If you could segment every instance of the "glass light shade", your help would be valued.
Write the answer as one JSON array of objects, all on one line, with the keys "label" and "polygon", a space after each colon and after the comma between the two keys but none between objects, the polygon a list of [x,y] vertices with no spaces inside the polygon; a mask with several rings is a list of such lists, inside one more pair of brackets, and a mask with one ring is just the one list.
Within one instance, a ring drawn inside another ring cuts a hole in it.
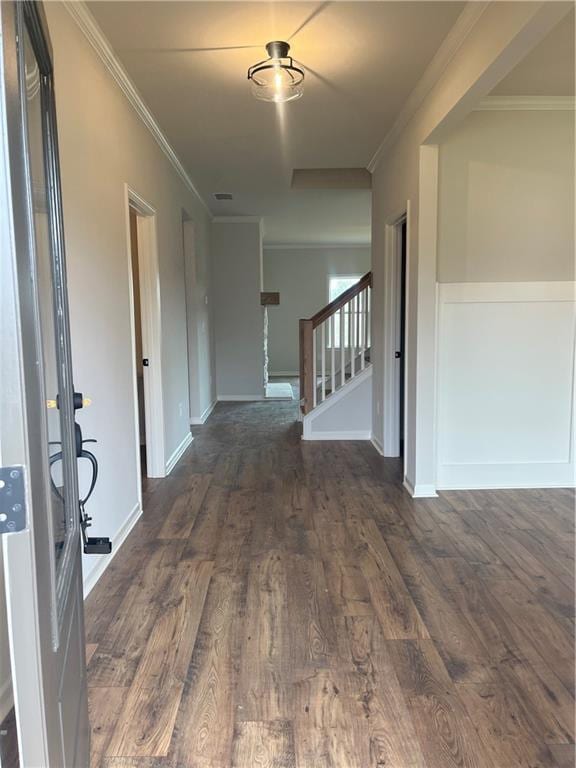
[{"label": "glass light shade", "polygon": [[283,63],[279,60],[273,60],[252,73],[251,86],[253,94],[256,98],[267,101],[279,103],[291,101],[300,98],[303,93],[303,84],[304,76],[299,70]]},{"label": "glass light shade", "polygon": [[248,71],[248,78],[251,82],[252,93],[258,99],[272,102],[281,103],[291,101],[300,98],[303,93],[304,71],[298,66],[294,64],[293,59],[289,55],[290,45],[284,41],[272,41],[267,44],[266,48],[269,58],[250,67]]}]

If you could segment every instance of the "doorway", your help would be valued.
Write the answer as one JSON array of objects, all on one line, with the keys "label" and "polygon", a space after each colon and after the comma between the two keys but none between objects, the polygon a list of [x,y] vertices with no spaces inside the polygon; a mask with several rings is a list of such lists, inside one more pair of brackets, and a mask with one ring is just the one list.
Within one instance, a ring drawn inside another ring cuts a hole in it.
[{"label": "doorway", "polygon": [[[126,185],[125,191],[128,265],[130,293],[132,344],[131,350],[133,374],[135,441],[138,468],[149,478],[161,478],[166,476],[161,340],[161,309],[155,209]],[[139,475],[139,497],[141,502],[141,479]]]},{"label": "doorway", "polygon": [[410,208],[408,200],[405,212],[391,219],[386,226],[386,237],[384,283],[384,382],[382,419],[383,417],[383,455],[387,457],[399,457],[403,468],[406,451],[407,384],[408,324],[409,310],[408,306],[409,286],[409,254]]},{"label": "doorway", "polygon": [[398,383],[398,413],[399,457],[404,460],[405,442],[405,370],[406,348],[406,308],[407,226],[406,217],[398,225],[399,244],[398,253],[398,296],[397,307],[398,311],[397,324],[398,333],[397,338],[397,349],[394,357],[399,360]]},{"label": "doorway", "polygon": [[129,209],[130,233],[130,245],[131,267],[133,298],[134,350],[136,377],[139,446],[141,477],[147,477],[146,454],[145,403],[144,380],[144,368],[149,362],[143,357],[142,334],[142,316],[138,246],[138,213],[131,205]]}]

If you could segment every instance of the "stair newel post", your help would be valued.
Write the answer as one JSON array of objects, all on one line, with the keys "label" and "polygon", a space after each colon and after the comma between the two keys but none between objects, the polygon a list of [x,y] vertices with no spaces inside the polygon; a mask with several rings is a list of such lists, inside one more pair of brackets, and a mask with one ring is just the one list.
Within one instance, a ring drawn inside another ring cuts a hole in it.
[{"label": "stair newel post", "polygon": [[301,319],[299,322],[300,340],[300,394],[303,414],[306,414],[311,411],[314,406],[314,393],[315,389],[314,372],[315,367],[313,358],[314,354],[314,333],[312,320],[308,319]]}]

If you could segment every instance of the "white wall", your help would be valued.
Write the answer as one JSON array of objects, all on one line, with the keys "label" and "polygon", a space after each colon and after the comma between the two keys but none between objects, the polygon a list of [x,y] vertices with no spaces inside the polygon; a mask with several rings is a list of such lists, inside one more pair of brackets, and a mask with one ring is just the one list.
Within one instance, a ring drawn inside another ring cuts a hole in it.
[{"label": "white wall", "polygon": [[259,399],[263,397],[264,355],[264,310],[260,303],[260,294],[262,287],[262,242],[260,221],[249,219],[245,221],[215,219],[212,228],[212,272],[216,378],[217,399]]},{"label": "white wall", "polygon": [[310,317],[328,303],[328,282],[330,277],[342,275],[363,275],[370,271],[370,246],[329,247],[264,248],[264,291],[280,291],[280,305],[268,307],[269,329],[268,351],[270,360],[269,373],[299,373],[299,319]]},{"label": "white wall", "polygon": [[475,111],[454,129],[440,147],[438,253],[439,307],[438,350],[437,487],[442,488],[522,487],[568,486],[574,483],[572,396],[573,392],[575,300],[574,261],[574,117],[571,111]]},{"label": "white wall", "polygon": [[570,9],[569,4],[514,3],[468,4],[464,11],[466,19],[445,60],[439,60],[430,77],[396,124],[373,165],[372,265],[374,289],[373,298],[374,427],[373,439],[384,445],[384,400],[388,393],[384,391],[385,373],[393,363],[393,350],[386,348],[385,331],[393,321],[392,307],[385,297],[385,287],[390,261],[394,256],[389,247],[388,225],[409,208],[408,233],[408,297],[406,381],[407,408],[405,474],[416,493],[433,493],[436,479],[435,385],[436,285],[436,194],[437,150],[432,144],[440,140],[443,132],[463,118],[552,28]]},{"label": "white wall", "polygon": [[190,372],[190,414],[193,424],[203,420],[215,401],[215,361],[213,351],[213,309],[210,282],[211,272],[206,241],[202,252],[202,244],[198,237],[198,228],[193,219],[184,221],[184,254],[186,277],[188,334],[188,352]]},{"label": "white wall", "polygon": [[355,376],[347,385],[328,397],[303,418],[303,440],[367,440],[371,438],[372,413],[372,378],[373,368],[369,366]]},{"label": "white wall", "polygon": [[[128,247],[124,188],[125,182],[156,210],[160,282],[166,461],[189,433],[186,313],[182,218],[184,210],[195,226],[198,294],[208,291],[209,217],[206,208],[178,174],[67,11],[58,3],[47,3],[46,10],[53,45],[66,239],[75,385],[92,399],[92,405],[77,415],[85,436],[99,440],[94,449],[100,464],[99,481],[87,509],[94,518],[93,535],[118,536],[137,507],[138,491],[130,319]],[[202,376],[202,406],[207,407],[213,398],[209,385],[210,366],[192,374]],[[102,561],[86,556],[84,564],[85,581]],[[197,314],[206,318],[203,336],[206,351],[209,335],[207,311],[200,307]]]},{"label": "white wall", "polygon": [[574,340],[576,309],[575,282],[445,283],[439,285],[438,376],[438,465],[437,488],[568,487],[575,483],[573,422]]},{"label": "white wall", "polygon": [[574,113],[570,110],[547,110],[474,111],[451,131],[439,149],[438,282],[474,282],[571,280],[574,276]]}]

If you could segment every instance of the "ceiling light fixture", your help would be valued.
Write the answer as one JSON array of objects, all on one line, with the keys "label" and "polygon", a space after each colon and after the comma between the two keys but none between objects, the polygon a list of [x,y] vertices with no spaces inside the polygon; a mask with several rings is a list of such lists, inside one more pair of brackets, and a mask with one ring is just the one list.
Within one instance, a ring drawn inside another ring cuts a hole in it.
[{"label": "ceiling light fixture", "polygon": [[303,93],[304,71],[293,63],[293,59],[289,55],[290,46],[287,42],[279,41],[268,42],[266,48],[269,58],[250,67],[248,71],[248,78],[251,82],[253,94],[257,99],[279,103],[291,101],[300,98]]}]

